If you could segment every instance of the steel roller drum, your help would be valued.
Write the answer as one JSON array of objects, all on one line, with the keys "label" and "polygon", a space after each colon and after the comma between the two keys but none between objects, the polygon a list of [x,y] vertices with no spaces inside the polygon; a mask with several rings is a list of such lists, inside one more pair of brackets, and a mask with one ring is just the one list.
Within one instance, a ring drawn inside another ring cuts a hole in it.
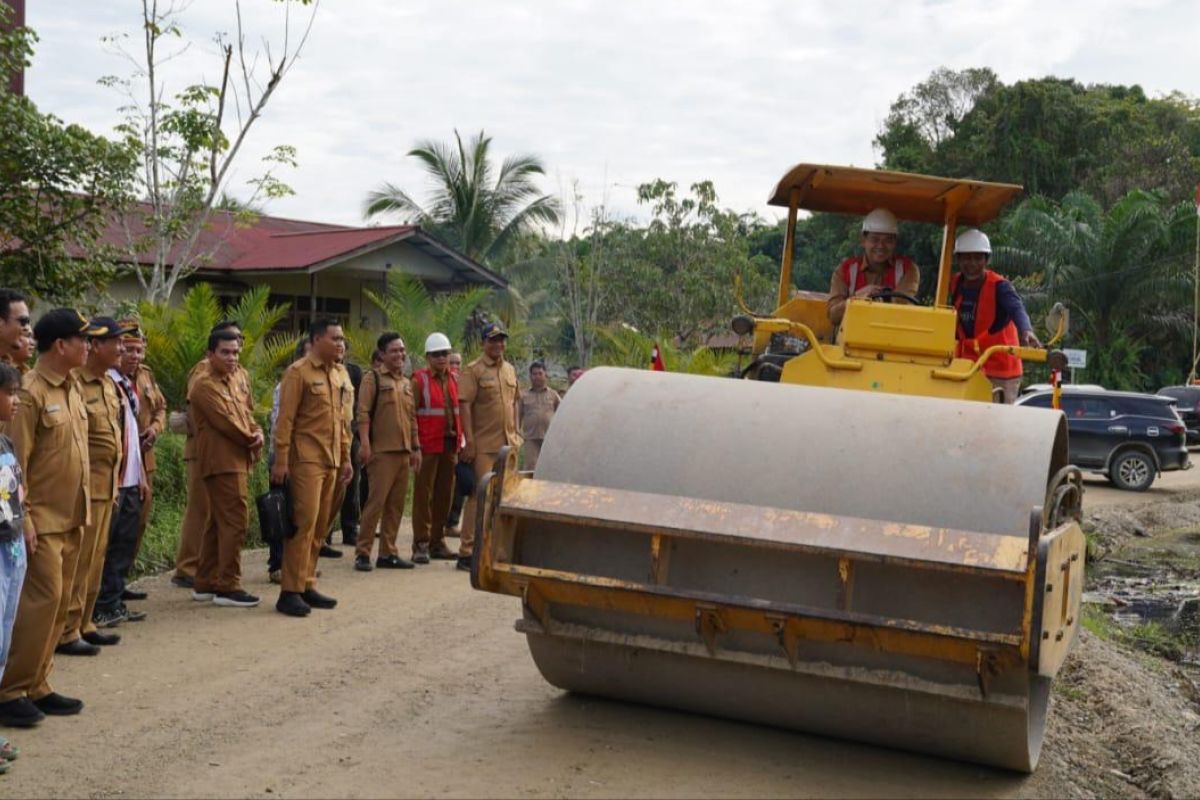
[{"label": "steel roller drum", "polygon": [[[552,422],[533,477],[496,503],[488,524],[509,520],[511,561],[525,570],[523,630],[536,665],[549,682],[564,689],[751,721],[1027,771],[1037,766],[1051,682],[1035,663],[1041,611],[1033,592],[1037,519],[1050,481],[1067,463],[1065,423],[1060,412],[989,404],[606,368],[592,369],[571,389]],[[647,568],[647,537],[653,537],[652,567]]]}]

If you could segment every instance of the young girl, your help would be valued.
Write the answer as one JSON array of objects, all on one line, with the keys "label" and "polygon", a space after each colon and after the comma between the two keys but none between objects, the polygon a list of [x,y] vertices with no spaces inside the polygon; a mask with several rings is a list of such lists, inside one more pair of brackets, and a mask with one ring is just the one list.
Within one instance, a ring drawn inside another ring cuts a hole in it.
[{"label": "young girl", "polygon": [[[31,552],[36,546],[36,540],[26,541],[23,522],[23,505],[24,493],[21,469],[15,456],[12,441],[6,436],[0,433],[0,677],[2,677],[10,647],[12,630],[27,564],[27,546]],[[12,422],[19,401],[18,392],[22,383],[19,372],[8,364],[0,362],[0,422]],[[17,748],[0,736],[0,774],[7,772],[11,762],[18,754]]]}]

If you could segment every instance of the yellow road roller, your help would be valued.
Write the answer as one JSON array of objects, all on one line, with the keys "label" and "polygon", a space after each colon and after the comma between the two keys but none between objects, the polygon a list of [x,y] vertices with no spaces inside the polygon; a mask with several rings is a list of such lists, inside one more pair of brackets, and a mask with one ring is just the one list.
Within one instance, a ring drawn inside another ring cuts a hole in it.
[{"label": "yellow road roller", "polygon": [[[477,589],[521,598],[517,624],[544,679],[563,689],[744,720],[1024,771],[1034,770],[1042,743],[1050,686],[1079,629],[1085,542],[1079,523],[1082,498],[1081,473],[1069,465],[1065,421],[1061,412],[997,404],[981,368],[994,349],[973,360],[955,358],[955,312],[947,303],[955,226],[984,224],[1021,190],[1019,186],[801,163],[782,177],[769,202],[789,209],[777,309],[771,316],[740,316],[734,328],[754,340],[755,366],[745,381],[613,368],[592,369],[574,386],[555,416],[533,473],[519,472],[516,452],[504,453],[480,487],[472,584]],[[863,214],[884,206],[901,219],[941,224],[945,233],[932,305],[851,299],[837,332],[826,321],[824,295],[792,291],[790,266],[799,209]],[[1011,347],[1009,353],[1044,362],[1047,351]]]}]

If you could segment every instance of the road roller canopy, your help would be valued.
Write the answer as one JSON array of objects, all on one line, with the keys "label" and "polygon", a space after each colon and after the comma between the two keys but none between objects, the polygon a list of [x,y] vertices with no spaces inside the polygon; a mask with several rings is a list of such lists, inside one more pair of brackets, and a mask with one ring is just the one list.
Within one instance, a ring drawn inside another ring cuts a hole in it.
[{"label": "road roller canopy", "polygon": [[792,191],[798,192],[797,208],[862,216],[878,207],[885,207],[902,220],[940,224],[945,222],[948,210],[957,206],[957,223],[961,225],[981,225],[995,218],[1006,204],[1023,190],[1019,185],[930,176],[901,172],[800,163],[788,171],[777,184],[768,201],[770,205],[789,207]]}]

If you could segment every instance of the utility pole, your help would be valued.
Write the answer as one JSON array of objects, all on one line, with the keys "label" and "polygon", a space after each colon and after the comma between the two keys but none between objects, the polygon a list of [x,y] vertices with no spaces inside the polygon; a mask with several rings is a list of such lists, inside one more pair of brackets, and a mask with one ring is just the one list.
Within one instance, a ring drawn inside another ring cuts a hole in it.
[{"label": "utility pole", "polygon": [[[10,24],[4,27],[11,29],[25,27],[25,0],[0,0],[9,6],[12,12]],[[10,78],[8,90],[13,95],[22,96],[24,92],[24,73],[23,68],[18,68]]]}]

